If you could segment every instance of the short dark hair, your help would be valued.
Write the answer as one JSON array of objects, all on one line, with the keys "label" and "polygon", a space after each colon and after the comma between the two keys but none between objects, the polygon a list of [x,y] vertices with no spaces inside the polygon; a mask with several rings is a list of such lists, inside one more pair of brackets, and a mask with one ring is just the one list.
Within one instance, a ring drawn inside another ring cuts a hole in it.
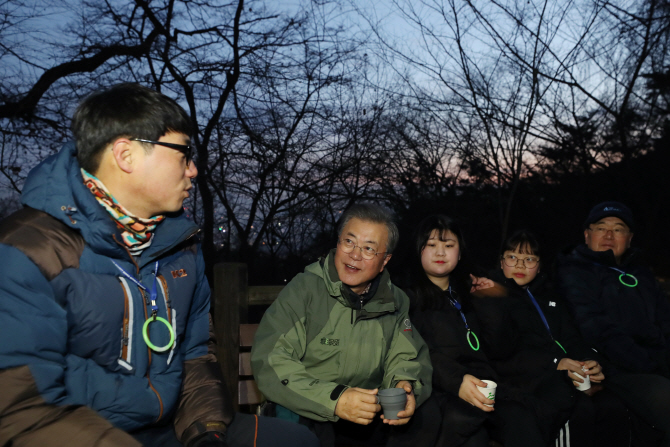
[{"label": "short dark hair", "polygon": [[412,255],[411,273],[413,286],[417,306],[423,310],[431,310],[443,308],[446,301],[441,290],[430,281],[422,266],[422,253],[428,242],[433,231],[437,231],[440,236],[440,240],[444,240],[447,232],[451,232],[458,240],[461,259],[449,275],[450,279],[449,283],[451,288],[455,291],[464,306],[469,307],[469,296],[470,282],[469,277],[472,267],[468,261],[466,245],[460,227],[456,221],[445,215],[431,215],[422,220],[414,231],[414,245]]},{"label": "short dark hair", "polygon": [[191,121],[185,110],[172,99],[156,91],[138,84],[130,83],[123,83],[111,87],[105,90],[97,91],[85,98],[75,111],[72,121],[72,128],[77,148],[77,158],[80,166],[94,175],[99,167],[102,151],[117,138],[124,137],[138,138],[155,141],[169,132],[181,133],[190,136],[192,132]]},{"label": "short dark hair", "polygon": [[532,232],[522,229],[515,232],[505,240],[502,246],[500,254],[503,255],[505,251],[514,251],[518,246],[520,253],[534,255],[541,259],[541,247],[535,235]]},{"label": "short dark hair", "polygon": [[343,215],[337,228],[338,238],[341,234],[343,229],[352,218],[357,218],[363,221],[384,224],[387,228],[388,236],[386,244],[386,254],[392,254],[399,240],[399,231],[394,219],[393,214],[387,209],[379,205],[371,203],[359,203],[353,205],[346,210]]}]

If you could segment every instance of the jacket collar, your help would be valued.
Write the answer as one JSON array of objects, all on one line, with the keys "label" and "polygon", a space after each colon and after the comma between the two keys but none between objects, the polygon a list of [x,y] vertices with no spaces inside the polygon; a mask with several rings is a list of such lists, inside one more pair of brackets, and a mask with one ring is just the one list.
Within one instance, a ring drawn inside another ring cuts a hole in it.
[{"label": "jacket collar", "polygon": [[592,250],[585,244],[581,244],[574,249],[573,253],[582,258],[594,263],[600,264],[613,267],[625,267],[636,263],[640,253],[639,249],[632,247],[628,248],[622,257],[621,264],[617,264],[612,250],[597,252]]},{"label": "jacket collar", "polygon": [[[346,307],[354,308],[350,294],[354,294],[353,301],[358,301],[359,297],[347,286],[341,282],[334,264],[335,249],[332,249],[326,257],[307,267],[305,271],[312,273],[322,278],[328,290],[330,296],[338,300]],[[396,310],[396,306],[393,292],[393,288],[388,271],[386,269],[374,279],[368,293],[369,297],[366,302],[364,298],[363,312],[372,314],[381,313],[392,312]]]},{"label": "jacket collar", "polygon": [[[127,260],[129,256],[125,248],[114,240],[121,241],[120,235],[121,231],[83,183],[79,165],[76,158],[76,145],[71,141],[65,145],[60,152],[47,158],[30,172],[24,187],[21,200],[24,205],[44,211],[73,229],[80,231],[89,246],[97,253],[114,258]],[[140,266],[152,261],[157,256],[169,250],[198,232],[197,226],[183,216],[182,212],[165,219],[157,228],[151,246],[136,259]]]}]

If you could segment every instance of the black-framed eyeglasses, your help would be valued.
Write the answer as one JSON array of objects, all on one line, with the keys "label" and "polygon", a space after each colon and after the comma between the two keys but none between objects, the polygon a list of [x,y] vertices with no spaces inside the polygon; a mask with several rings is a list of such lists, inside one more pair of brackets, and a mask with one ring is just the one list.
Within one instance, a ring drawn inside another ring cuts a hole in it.
[{"label": "black-framed eyeglasses", "polygon": [[385,255],[388,252],[378,252],[373,248],[369,246],[357,246],[351,239],[346,238],[338,240],[338,243],[340,243],[342,251],[347,254],[353,252],[356,247],[360,248],[361,255],[364,259],[371,260],[375,258],[379,254]]},{"label": "black-framed eyeglasses", "polygon": [[509,267],[515,267],[520,260],[524,266],[529,269],[533,269],[533,268],[537,267],[539,260],[538,258],[533,256],[517,257],[516,255],[509,254],[502,257],[505,264]]},{"label": "black-framed eyeglasses", "polygon": [[190,145],[185,145],[173,143],[155,141],[137,138],[131,138],[131,141],[135,141],[152,144],[159,145],[173,149],[185,154],[186,164],[188,166],[193,159],[193,147]]}]

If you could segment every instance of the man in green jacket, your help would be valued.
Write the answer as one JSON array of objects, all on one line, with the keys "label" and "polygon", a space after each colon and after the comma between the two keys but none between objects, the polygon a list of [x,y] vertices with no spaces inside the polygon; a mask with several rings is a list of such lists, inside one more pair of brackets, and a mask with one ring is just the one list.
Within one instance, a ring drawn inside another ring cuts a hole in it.
[{"label": "man in green jacket", "polygon": [[[409,301],[405,293],[392,284],[385,267],[398,240],[398,230],[389,212],[380,206],[369,204],[357,204],[348,209],[341,220],[337,245],[326,257],[309,266],[289,283],[263,317],[254,342],[252,365],[259,388],[269,401],[274,402],[278,416],[296,420],[310,427],[321,440],[322,446],[333,445],[337,442],[370,442],[374,439],[388,440],[388,445],[433,445],[439,423],[437,408],[432,402],[422,405],[430,397],[432,370],[427,346],[408,318]],[[392,387],[403,388],[408,395],[405,410],[398,413],[398,419],[389,420],[383,417],[377,396],[378,390]]]}]

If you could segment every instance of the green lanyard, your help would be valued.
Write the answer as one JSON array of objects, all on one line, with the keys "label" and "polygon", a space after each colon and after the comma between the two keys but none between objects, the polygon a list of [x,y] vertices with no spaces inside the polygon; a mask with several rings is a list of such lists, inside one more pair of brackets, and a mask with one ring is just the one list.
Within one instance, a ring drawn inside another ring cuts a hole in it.
[{"label": "green lanyard", "polygon": [[[157,316],[158,311],[158,307],[156,303],[157,297],[157,276],[159,264],[157,260],[155,264],[154,278],[152,288],[150,291],[139,281],[126,272],[122,267],[112,260],[113,264],[118,268],[123,275],[134,283],[143,290],[149,293],[151,304],[151,317],[146,320],[143,326],[142,334],[145,342],[150,349],[157,352],[165,352],[173,345],[175,338],[174,330],[167,320],[161,317]],[[155,321],[158,321],[164,324],[168,329],[170,335],[170,339],[169,343],[162,347],[158,347],[151,342],[148,332],[149,324]]]},{"label": "green lanyard", "polygon": [[[638,281],[636,277],[619,269],[612,267],[607,267],[609,268],[616,271],[620,273],[619,280],[624,286],[630,287],[632,288],[637,286],[638,285]],[[625,278],[626,277],[631,277],[634,282],[629,284],[625,282],[623,278]]]},{"label": "green lanyard", "polygon": [[[606,267],[620,273],[620,275],[618,278],[621,283],[622,284],[627,287],[631,287],[632,288],[637,286],[638,282],[637,278],[633,275],[626,272],[620,269],[613,267],[594,262],[595,265]],[[633,283],[626,283],[623,279],[627,277],[633,278],[632,279]]]},{"label": "green lanyard", "polygon": [[[453,296],[451,286],[448,287],[449,299],[450,303],[460,314],[463,321],[464,321],[465,327],[467,331],[466,338],[470,346],[474,351],[478,351],[480,347],[479,341],[475,333],[471,331],[467,323],[466,317],[462,311],[461,305],[455,297]],[[471,335],[473,336],[476,343],[476,348],[471,341]]]}]

